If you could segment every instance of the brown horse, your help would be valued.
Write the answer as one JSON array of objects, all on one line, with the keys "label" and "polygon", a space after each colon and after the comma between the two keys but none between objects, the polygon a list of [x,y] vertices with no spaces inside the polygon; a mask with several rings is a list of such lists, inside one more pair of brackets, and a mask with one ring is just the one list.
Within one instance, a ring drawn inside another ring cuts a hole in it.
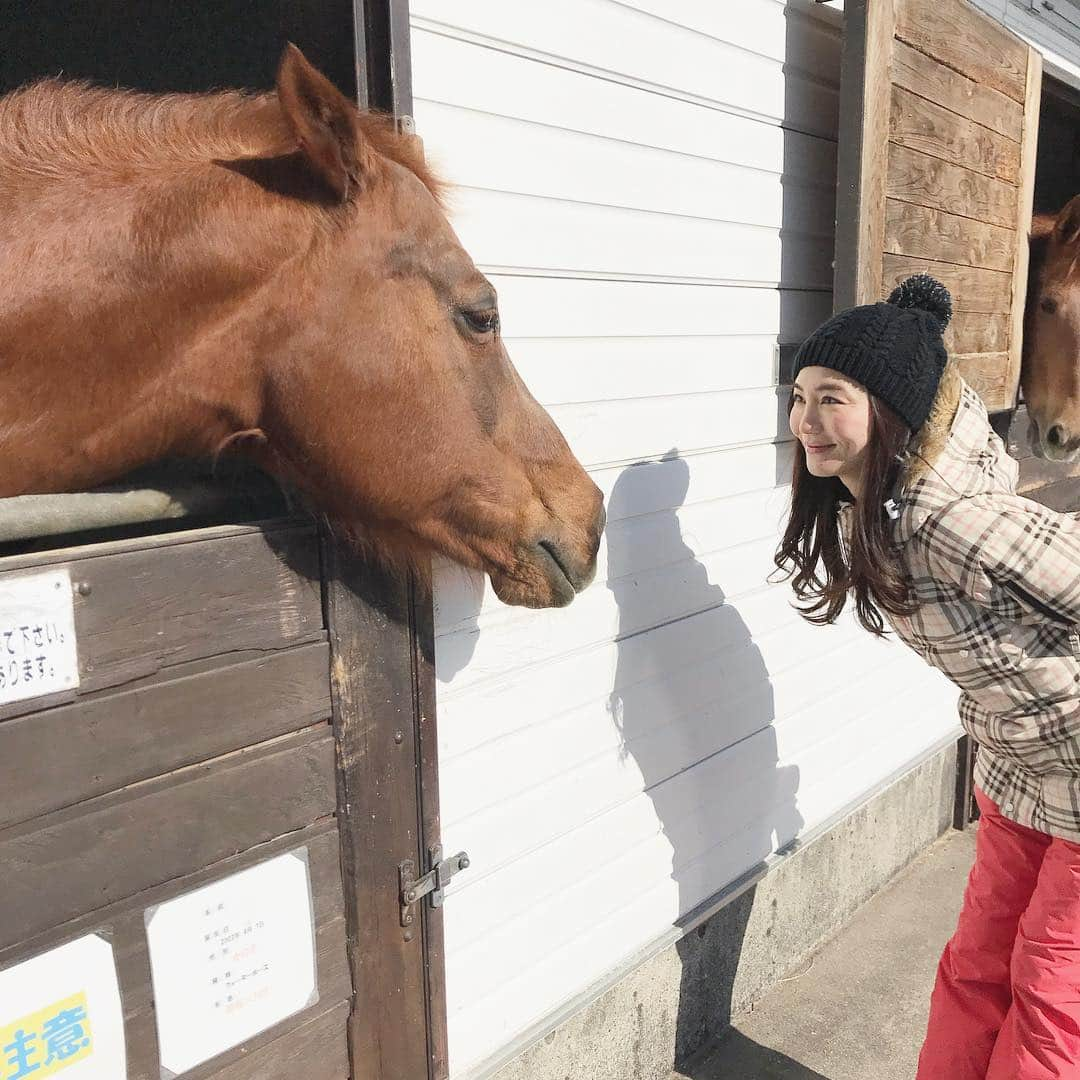
[{"label": "brown horse", "polygon": [[1055,215],[1036,215],[1032,225],[1021,381],[1030,420],[1029,436],[1033,452],[1049,460],[1074,461],[1080,454],[1080,264],[1080,196],[1075,197]]},{"label": "brown horse", "polygon": [[337,525],[400,557],[435,550],[487,572],[500,599],[534,607],[566,604],[591,581],[604,514],[600,493],[512,367],[501,340],[495,292],[461,247],[439,205],[438,186],[411,140],[397,135],[385,119],[360,112],[290,45],[280,65],[275,93],[150,96],[47,80],[0,99],[0,496],[79,489],[116,479],[134,467],[168,456],[216,456],[227,448],[241,451],[306,496]]}]

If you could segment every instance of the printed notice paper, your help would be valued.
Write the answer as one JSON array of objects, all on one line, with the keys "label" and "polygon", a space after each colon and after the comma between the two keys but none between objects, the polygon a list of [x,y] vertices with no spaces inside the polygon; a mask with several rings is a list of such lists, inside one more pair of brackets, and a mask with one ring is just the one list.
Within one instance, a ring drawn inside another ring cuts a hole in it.
[{"label": "printed notice paper", "polygon": [[301,848],[149,909],[145,912],[163,1077],[178,1075],[245,1041],[318,1001],[312,901],[306,848]]},{"label": "printed notice paper", "polygon": [[72,588],[69,573],[65,570],[0,579],[0,705],[76,688],[79,682]]},{"label": "printed notice paper", "polygon": [[58,1075],[64,1080],[122,1080],[126,1075],[123,1019],[112,947],[103,938],[90,934],[0,972],[0,1080],[41,1080]]}]

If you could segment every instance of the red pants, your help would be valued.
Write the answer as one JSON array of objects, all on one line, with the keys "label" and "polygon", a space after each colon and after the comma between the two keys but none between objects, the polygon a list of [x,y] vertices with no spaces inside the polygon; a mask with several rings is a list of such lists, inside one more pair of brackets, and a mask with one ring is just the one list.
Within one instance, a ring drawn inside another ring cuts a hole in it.
[{"label": "red pants", "polygon": [[920,1055],[917,1080],[1080,1080],[1080,846],[1008,821],[984,793],[975,792],[980,809],[975,862],[968,881],[957,929],[942,955],[932,996],[927,1036]]}]

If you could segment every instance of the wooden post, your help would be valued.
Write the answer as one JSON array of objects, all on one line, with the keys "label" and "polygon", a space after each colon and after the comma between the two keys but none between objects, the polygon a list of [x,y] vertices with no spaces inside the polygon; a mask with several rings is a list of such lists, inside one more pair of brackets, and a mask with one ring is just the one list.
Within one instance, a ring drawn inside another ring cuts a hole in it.
[{"label": "wooden post", "polygon": [[445,1075],[446,1045],[441,911],[418,908],[414,926],[401,926],[398,864],[409,858],[423,872],[428,869],[427,850],[438,841],[437,773],[430,599],[418,594],[411,581],[364,560],[324,533],[322,540],[324,593],[331,648],[331,685],[338,772],[338,814],[345,899],[348,954],[355,994],[348,1027],[353,1080],[388,1080],[396,1077],[438,1080]]},{"label": "wooden post", "polygon": [[971,737],[965,734],[957,742],[957,766],[953,821],[953,828],[963,831],[978,815],[977,806],[974,799],[974,791],[973,772],[975,752],[975,745]]}]

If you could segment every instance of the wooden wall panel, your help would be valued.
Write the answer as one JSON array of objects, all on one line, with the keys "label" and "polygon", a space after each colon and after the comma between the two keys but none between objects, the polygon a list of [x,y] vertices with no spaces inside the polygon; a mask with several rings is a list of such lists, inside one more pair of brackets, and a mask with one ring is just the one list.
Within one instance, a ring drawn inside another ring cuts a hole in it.
[{"label": "wooden wall panel", "polygon": [[987,353],[1001,353],[1008,349],[1011,315],[1004,313],[992,314],[956,311],[944,336],[945,345],[949,352],[958,354]]},{"label": "wooden wall panel", "polygon": [[899,39],[949,67],[981,84],[997,90],[1019,102],[1025,101],[1028,47],[1016,37],[960,0],[904,0],[896,9],[896,34]]},{"label": "wooden wall panel", "polygon": [[19,763],[5,777],[0,805],[0,827],[8,826],[213,757],[308,726],[330,716],[328,645],[317,643],[238,664],[232,664],[168,682],[102,695],[47,711],[0,722],[0,761]]},{"label": "wooden wall panel", "polygon": [[[956,315],[945,344],[961,360],[991,412],[1010,408],[1015,400],[1019,367],[1041,66],[1038,54],[963,0],[849,0],[845,10],[846,23],[835,292],[837,306],[880,300],[902,279],[918,272],[930,272],[951,290]],[[873,114],[883,100],[889,100],[889,128],[882,133]],[[856,240],[843,222],[858,222]],[[845,138],[856,148],[845,154]],[[873,65],[884,63],[888,77]]]},{"label": "wooden wall panel", "polygon": [[985,402],[1005,402],[1009,391],[1008,380],[1008,356],[1004,353],[983,352],[969,355],[953,354],[953,358],[958,364],[963,377]]},{"label": "wooden wall panel", "polygon": [[1015,236],[1014,230],[890,199],[886,204],[885,246],[887,251],[899,255],[936,260],[1011,273],[1014,260]]},{"label": "wooden wall panel", "polygon": [[4,886],[0,896],[0,948],[17,943],[86,912],[133,895],[160,882],[182,877],[210,864],[332,815],[335,809],[334,741],[328,724],[321,725],[123,789],[0,832],[0,864],[4,869]]},{"label": "wooden wall panel", "polygon": [[906,146],[979,173],[1015,184],[1020,164],[1019,144],[965,119],[937,104],[894,85],[890,113],[890,139],[898,145]]},{"label": "wooden wall panel", "polygon": [[[0,950],[0,967],[6,967],[85,934],[99,933],[113,945],[124,1015],[128,1063],[127,1080],[159,1080],[158,1045],[150,978],[150,964],[144,928],[144,910],[275,856],[305,846],[308,850],[316,940],[319,1001],[304,1011],[184,1075],[194,1080],[212,1077],[227,1080],[281,1080],[298,1075],[340,1080],[348,1078],[345,1024],[352,987],[346,960],[342,886],[336,822],[329,820],[278,838],[255,850],[233,856],[183,878],[158,885],[125,900],[84,915]],[[308,1067],[292,1073],[284,1066],[303,1059]]]},{"label": "wooden wall panel", "polygon": [[[80,671],[80,695],[145,678],[170,667],[221,654],[250,650],[272,650],[324,638],[317,551],[313,525],[288,524],[266,529],[230,526],[0,560],[0,573],[68,567],[73,582]],[[4,708],[0,718],[40,709],[43,702],[34,699]]]},{"label": "wooden wall panel", "polygon": [[1012,293],[1012,274],[942,262],[924,258],[918,259],[889,253],[883,256],[883,292],[887,293],[908,276],[922,272],[930,273],[947,287],[952,295],[955,310],[965,312],[1009,314]]},{"label": "wooden wall panel", "polygon": [[955,114],[971,120],[1017,143],[1021,138],[1024,110],[1022,104],[994,89],[968,78],[897,39],[894,45],[893,62],[893,79],[895,85],[938,104]]}]

